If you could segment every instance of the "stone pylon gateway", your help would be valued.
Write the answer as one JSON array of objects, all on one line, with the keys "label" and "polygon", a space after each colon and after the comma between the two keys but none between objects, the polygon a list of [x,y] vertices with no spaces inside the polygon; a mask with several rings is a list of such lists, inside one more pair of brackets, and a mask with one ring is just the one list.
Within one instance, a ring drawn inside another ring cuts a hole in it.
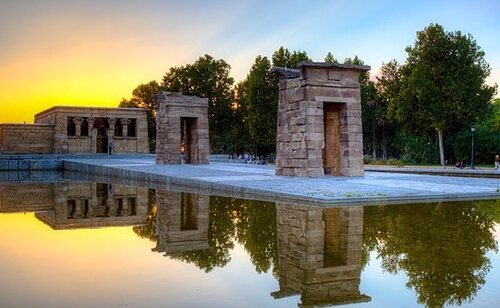
[{"label": "stone pylon gateway", "polygon": [[180,93],[164,92],[157,95],[158,107],[157,121],[156,158],[157,164],[208,164],[209,146],[208,107],[208,99],[194,96],[187,96]]},{"label": "stone pylon gateway", "polygon": [[298,70],[277,67],[272,71],[280,75],[278,114],[277,147],[276,175],[311,177],[321,177],[327,174],[349,176],[364,176],[363,157],[362,130],[359,73],[370,70],[370,66],[324,63],[300,62]]}]

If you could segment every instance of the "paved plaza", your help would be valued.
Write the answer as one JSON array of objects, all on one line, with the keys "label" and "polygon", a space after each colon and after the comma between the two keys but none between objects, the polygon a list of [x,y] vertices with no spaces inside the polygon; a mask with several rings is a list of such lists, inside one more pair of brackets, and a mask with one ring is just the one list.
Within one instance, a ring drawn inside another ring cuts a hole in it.
[{"label": "paved plaza", "polygon": [[500,198],[500,180],[496,178],[478,178],[367,171],[364,177],[327,176],[320,178],[306,178],[282,176],[276,176],[274,165],[254,165],[213,162],[208,165],[157,165],[152,157],[137,158],[99,159],[65,159],[64,164],[65,170],[99,176],[134,178],[145,185],[156,187],[164,182],[173,185],[199,189],[212,194],[220,193],[256,199],[296,201],[321,204],[386,203],[402,203],[444,200],[493,199]]}]

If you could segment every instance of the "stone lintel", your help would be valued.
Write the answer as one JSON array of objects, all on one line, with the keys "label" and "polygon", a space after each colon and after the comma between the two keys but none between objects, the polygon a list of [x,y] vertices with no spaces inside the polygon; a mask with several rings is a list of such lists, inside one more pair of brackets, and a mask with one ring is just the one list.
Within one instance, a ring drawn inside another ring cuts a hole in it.
[{"label": "stone lintel", "polygon": [[320,101],[330,103],[340,103],[351,104],[358,103],[358,101],[353,97],[334,97],[320,96],[316,96],[315,99],[316,101]]},{"label": "stone lintel", "polygon": [[160,101],[159,104],[162,105],[170,106],[175,107],[184,107],[182,108],[191,107],[195,107],[207,108],[208,104],[208,98],[203,98],[205,99],[194,101],[196,100],[186,100],[166,101]]},{"label": "stone lintel", "polygon": [[38,127],[42,128],[46,127],[48,128],[52,128],[56,125],[54,124],[35,123],[34,124],[20,123],[0,123],[0,127],[19,127],[23,128],[24,127],[28,128],[29,127],[33,127],[38,128]]},{"label": "stone lintel", "polygon": [[208,98],[202,98],[202,97],[182,95],[182,93],[174,92],[163,92],[163,93],[156,95],[156,97],[160,104],[166,104],[170,106],[177,106],[186,107],[186,105],[191,105],[195,106],[198,105],[201,107],[208,107]]},{"label": "stone lintel", "polygon": [[300,77],[300,70],[298,69],[294,69],[283,67],[274,67],[272,68],[271,68],[270,72],[279,75],[280,79],[292,79]]},{"label": "stone lintel", "polygon": [[302,70],[309,67],[331,69],[348,70],[369,71],[371,68],[370,66],[364,65],[344,64],[338,63],[316,62],[302,61],[298,63],[298,66],[302,73]]},{"label": "stone lintel", "polygon": [[121,115],[129,115],[130,117],[134,117],[141,116],[146,113],[146,110],[142,108],[115,107],[97,107],[75,106],[55,106],[38,113],[34,116],[35,120],[39,119],[52,114],[66,114],[70,116],[93,117],[105,117]]},{"label": "stone lintel", "polygon": [[358,89],[360,85],[359,86],[359,81],[357,78],[353,79],[347,78],[343,78],[339,81],[323,79],[318,79],[310,78],[308,79],[304,78],[299,80],[300,84],[300,87],[308,87],[306,86],[315,87],[330,88],[353,89]]}]

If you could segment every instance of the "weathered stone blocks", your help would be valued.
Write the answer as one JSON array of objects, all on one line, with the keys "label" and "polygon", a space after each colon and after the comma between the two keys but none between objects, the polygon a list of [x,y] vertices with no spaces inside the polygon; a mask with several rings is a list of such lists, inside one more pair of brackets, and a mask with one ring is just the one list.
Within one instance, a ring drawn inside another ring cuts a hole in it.
[{"label": "weathered stone blocks", "polygon": [[54,125],[46,124],[35,125],[31,124],[0,124],[0,153],[31,153],[36,154],[49,153],[53,153],[54,147]]},{"label": "weathered stone blocks", "polygon": [[[358,76],[361,71],[369,70],[369,66],[302,62],[299,65],[300,71],[280,68],[275,68],[275,72],[281,75],[278,111],[277,152],[276,175],[319,177],[324,175],[326,170],[334,169],[334,174],[348,176],[364,176],[363,163],[360,92]],[[327,122],[326,105],[336,104],[337,120],[329,118]],[[326,163],[325,156],[329,152],[330,161]],[[326,138],[326,130],[331,132]],[[335,162],[331,162],[333,156]]]},{"label": "weathered stone blocks", "polygon": [[157,210],[157,224],[158,239],[155,251],[164,253],[167,255],[186,251],[195,250],[208,249],[209,203],[209,195],[204,195],[175,192],[169,192],[161,190],[156,190]]},{"label": "weathered stone blocks", "polygon": [[157,156],[156,160],[158,164],[180,164],[184,162],[188,162],[192,164],[208,164],[209,145],[208,104],[208,99],[192,96],[186,96],[179,93],[164,92],[157,96],[158,104],[157,127],[156,152]]},{"label": "weathered stone blocks", "polygon": [[[148,138],[148,128],[146,111],[141,108],[116,108],[94,107],[78,107],[56,106],[39,113],[35,115],[35,126],[39,127],[49,124],[53,126],[53,147],[51,153],[92,153],[107,152],[107,142],[112,142],[113,153],[149,153]],[[115,125],[118,121],[122,126],[121,134],[115,133]],[[71,123],[74,124],[74,132],[70,134],[69,127]],[[98,143],[98,138],[106,137],[106,142]],[[82,130],[85,123],[86,130]]]},{"label": "weathered stone blocks", "polygon": [[290,290],[301,293],[301,302],[299,306],[330,305],[342,303],[370,301],[370,297],[362,294],[359,289],[360,284],[363,229],[363,207],[339,208],[323,208],[279,203],[276,209],[279,268],[279,282],[280,290],[271,294],[276,297],[282,297],[291,294]]}]

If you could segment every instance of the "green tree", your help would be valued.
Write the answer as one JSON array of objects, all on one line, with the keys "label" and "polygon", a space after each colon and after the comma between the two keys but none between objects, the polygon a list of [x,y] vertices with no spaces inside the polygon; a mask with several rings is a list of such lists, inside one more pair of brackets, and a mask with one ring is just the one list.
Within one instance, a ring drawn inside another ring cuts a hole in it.
[{"label": "green tree", "polygon": [[390,101],[394,100],[399,93],[400,85],[400,75],[401,65],[396,60],[392,60],[387,63],[383,63],[380,69],[380,76],[376,77],[377,81],[375,85],[376,87],[376,104],[374,112],[375,116],[374,117],[379,129],[379,135],[381,135],[382,151],[382,155],[383,159],[387,159],[395,150],[393,146],[396,132],[388,117],[388,106]]},{"label": "green tree", "polygon": [[231,142],[227,150],[231,153],[241,153],[254,150],[254,147],[250,133],[248,117],[249,107],[248,109],[247,88],[247,83],[245,79],[237,84],[234,90],[233,106],[235,121],[236,125],[231,129],[231,134],[230,138]]},{"label": "green tree", "polygon": [[492,87],[485,85],[485,79],[490,75],[490,68],[484,57],[484,53],[470,35],[463,35],[460,31],[452,32],[446,32],[439,24],[430,24],[427,28],[418,32],[415,44],[406,48],[408,55],[407,59],[401,70],[401,89],[396,99],[389,102],[389,115],[402,125],[412,129],[417,127],[422,130],[431,129],[437,132],[441,165],[445,164],[444,145],[444,132],[448,130],[455,130],[462,126],[468,126],[472,123],[477,122],[487,114],[488,104],[496,90],[496,86]]},{"label": "green tree", "polygon": [[145,84],[141,84],[135,88],[132,92],[132,97],[128,100],[124,98],[120,103],[118,107],[127,107],[142,108],[146,109],[147,113],[148,130],[150,150],[151,152],[155,152],[156,128],[156,115],[157,109],[156,104],[156,100],[155,96],[161,92],[161,88],[159,84],[154,80]]},{"label": "green tree", "polygon": [[208,98],[209,102],[208,112],[209,118],[211,148],[213,152],[222,152],[227,151],[232,141],[232,128],[238,124],[235,120],[233,105],[233,89],[234,79],[229,76],[230,69],[230,65],[221,59],[217,60],[209,55],[204,55],[192,64],[184,66],[171,68],[163,77],[161,86],[165,91],[180,92],[186,95],[194,95]]},{"label": "green tree", "polygon": [[[255,151],[257,155],[275,152],[276,146],[276,135],[278,98],[279,94],[278,85],[279,80],[277,76],[270,74],[271,62],[267,57],[259,55],[255,60],[246,79],[238,84],[234,95],[238,121],[240,127],[245,127],[248,138],[242,140],[248,140],[247,146],[238,146],[242,149]],[[284,47],[280,47],[272,54],[272,66],[286,67],[291,68],[297,68],[298,63],[302,61],[311,61],[306,52],[302,51],[295,51],[291,52]],[[240,136],[243,134],[238,132],[234,134]],[[238,140],[232,143],[237,144]]]},{"label": "green tree", "polygon": [[[490,110],[485,119],[475,124],[476,129],[475,134],[475,162],[493,165],[495,155],[500,154],[500,99],[497,99],[492,102]],[[469,127],[466,127],[458,132],[457,136],[453,140],[451,147],[456,160],[464,160],[471,157],[471,132]]]},{"label": "green tree", "polygon": [[498,99],[493,100],[492,105],[492,110],[493,108],[492,115],[493,128],[498,131],[500,131],[500,98],[496,98]]},{"label": "green tree", "polygon": [[276,144],[277,111],[278,93],[278,81],[276,76],[270,73],[271,64],[267,57],[258,56],[255,61],[245,81],[245,86],[247,114],[247,121],[250,135],[257,154],[274,152]]},{"label": "green tree", "polygon": [[273,66],[291,68],[297,68],[299,62],[304,61],[311,61],[306,52],[304,51],[296,51],[290,52],[287,48],[281,47],[275,51],[272,56],[272,62]]},{"label": "green tree", "polygon": [[330,52],[329,51],[325,57],[324,61],[327,63],[331,63],[334,64],[338,63],[337,59],[335,58],[334,57],[332,53]]},{"label": "green tree", "polygon": [[[373,160],[377,159],[376,151],[377,153],[378,135],[377,133],[379,129],[377,125],[378,117],[377,113],[379,108],[377,93],[375,83],[369,80],[369,73],[364,71],[359,74],[359,78],[361,99],[363,131],[363,144],[365,150],[371,149]],[[344,60],[344,64],[359,65],[363,65],[365,64],[356,54],[354,58],[349,57]]]}]

